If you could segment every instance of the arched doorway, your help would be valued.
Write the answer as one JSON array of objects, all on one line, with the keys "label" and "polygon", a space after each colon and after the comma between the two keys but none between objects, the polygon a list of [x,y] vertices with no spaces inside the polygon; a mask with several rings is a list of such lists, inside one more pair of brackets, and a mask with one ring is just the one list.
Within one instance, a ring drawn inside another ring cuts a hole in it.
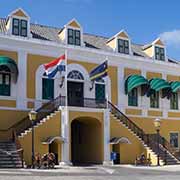
[{"label": "arched doorway", "polygon": [[101,122],[99,120],[88,117],[82,117],[84,118],[79,118],[72,121],[71,126],[71,157],[73,165],[79,165],[94,164],[98,164],[102,163],[103,159],[103,134]]}]

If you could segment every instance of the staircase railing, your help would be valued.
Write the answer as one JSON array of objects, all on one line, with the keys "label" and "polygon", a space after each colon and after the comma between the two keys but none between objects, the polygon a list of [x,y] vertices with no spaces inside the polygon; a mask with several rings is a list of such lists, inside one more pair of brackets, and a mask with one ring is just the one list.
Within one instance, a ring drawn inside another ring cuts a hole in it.
[{"label": "staircase railing", "polygon": [[108,106],[112,113],[124,124],[130,129],[139,137],[143,140],[146,145],[147,145],[157,152],[157,147],[164,147],[162,148],[161,148],[161,152],[160,156],[164,161],[166,164],[167,151],[172,154],[175,158],[179,160],[179,158],[177,154],[176,155],[176,150],[164,137],[160,136],[159,139],[159,143],[158,145],[157,135],[155,134],[147,134],[131,120],[124,114],[114,105],[110,102],[108,102]]},{"label": "staircase railing", "polygon": [[[179,160],[180,158],[178,154],[177,153],[177,149],[172,145],[163,137],[160,135],[159,136],[159,144],[161,149],[163,148],[167,150],[168,150],[168,152],[172,154],[175,158]],[[153,142],[154,143],[156,147],[155,148],[157,147],[158,139],[158,135],[156,134],[146,134],[146,136],[149,142]]]},{"label": "staircase railing", "polygon": [[[64,106],[65,104],[65,98],[64,96],[60,96],[42,105],[40,108],[36,109],[37,115],[37,117],[34,123],[34,125],[35,125],[41,121],[44,118],[48,115],[56,110],[57,110],[60,105]],[[8,141],[9,140],[13,140],[14,136],[13,132],[16,131],[16,132],[17,137],[19,135],[26,130],[30,128],[31,128],[32,124],[30,120],[28,115],[21,120],[16,123],[7,129],[5,130],[0,130],[0,135],[3,137],[9,137]]]},{"label": "staircase railing", "polygon": [[22,148],[18,138],[17,137],[16,131],[13,131],[13,141],[15,142],[17,150],[18,155],[19,154],[21,161],[22,168],[24,168],[24,152],[23,148]]},{"label": "staircase railing", "polygon": [[123,124],[124,124],[130,129],[138,136],[142,139],[145,137],[145,134],[143,130],[139,127],[124,114],[114,105],[110,102],[109,101],[108,105],[112,113],[119,119],[120,119]]}]

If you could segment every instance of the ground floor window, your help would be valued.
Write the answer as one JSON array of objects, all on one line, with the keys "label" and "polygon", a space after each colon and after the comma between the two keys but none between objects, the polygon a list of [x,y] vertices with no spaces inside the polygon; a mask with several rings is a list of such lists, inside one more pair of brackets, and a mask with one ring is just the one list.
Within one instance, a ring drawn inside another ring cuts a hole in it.
[{"label": "ground floor window", "polygon": [[150,95],[150,107],[153,108],[159,108],[159,92],[157,92],[153,90],[152,91]]},{"label": "ground floor window", "polygon": [[170,109],[172,109],[177,110],[178,108],[178,93],[172,93],[171,97],[170,98]]},{"label": "ground floor window", "polygon": [[170,143],[173,147],[178,148],[178,133],[170,133]]},{"label": "ground floor window", "polygon": [[135,88],[130,92],[128,94],[128,106],[138,106],[138,90],[139,89]]},{"label": "ground floor window", "polygon": [[54,79],[43,78],[42,81],[42,99],[44,99],[49,100],[54,99]]}]

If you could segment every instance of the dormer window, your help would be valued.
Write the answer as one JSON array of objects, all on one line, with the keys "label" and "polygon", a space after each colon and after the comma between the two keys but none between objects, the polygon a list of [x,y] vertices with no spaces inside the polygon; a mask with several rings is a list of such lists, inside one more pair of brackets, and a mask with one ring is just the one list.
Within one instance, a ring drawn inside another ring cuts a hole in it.
[{"label": "dormer window", "polygon": [[155,59],[158,60],[165,61],[165,53],[164,48],[155,46]]},{"label": "dormer window", "polygon": [[128,40],[118,39],[118,52],[120,53],[129,54],[129,41]]},{"label": "dormer window", "polygon": [[73,45],[81,46],[79,45],[81,45],[81,35],[80,30],[68,29],[68,44]]},{"label": "dormer window", "polygon": [[15,18],[13,18],[12,27],[12,34],[15,35],[20,36],[27,37],[27,21],[26,20],[22,20]]}]

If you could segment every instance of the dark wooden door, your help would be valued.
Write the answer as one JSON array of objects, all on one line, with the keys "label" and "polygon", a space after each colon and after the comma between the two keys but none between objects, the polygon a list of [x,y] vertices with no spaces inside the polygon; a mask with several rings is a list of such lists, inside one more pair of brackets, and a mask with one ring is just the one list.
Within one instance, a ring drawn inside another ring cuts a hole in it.
[{"label": "dark wooden door", "polygon": [[69,81],[68,84],[68,105],[71,106],[76,106],[83,107],[83,103],[84,93],[83,83],[79,82],[73,82]]}]

